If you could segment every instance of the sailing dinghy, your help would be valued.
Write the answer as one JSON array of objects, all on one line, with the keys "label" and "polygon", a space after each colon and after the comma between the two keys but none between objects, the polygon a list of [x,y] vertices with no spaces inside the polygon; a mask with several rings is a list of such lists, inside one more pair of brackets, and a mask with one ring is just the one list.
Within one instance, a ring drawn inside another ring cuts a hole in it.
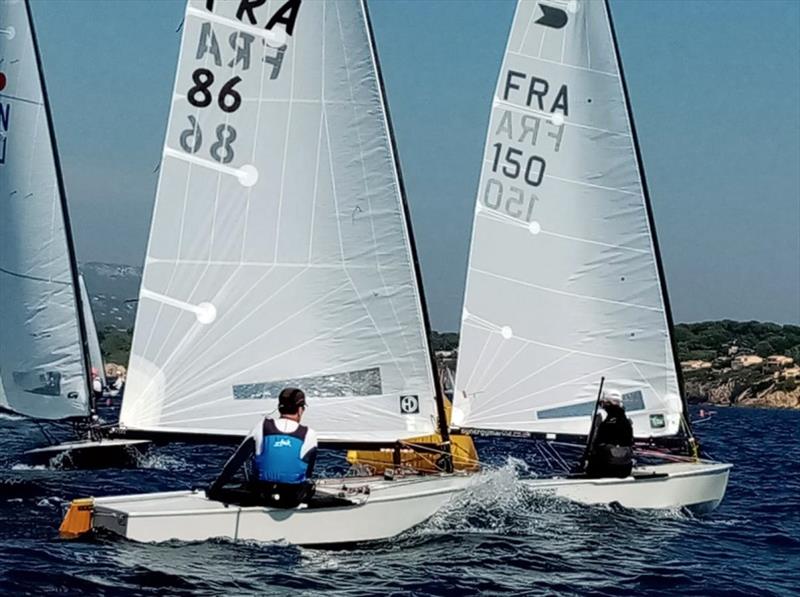
[{"label": "sailing dinghy", "polygon": [[[0,3],[0,157],[0,272],[0,408],[43,422],[71,423],[77,435],[93,435],[95,426],[93,402],[90,387],[89,337],[85,315],[81,307],[81,292],[66,200],[48,101],[28,2],[5,0]],[[28,458],[35,461],[46,460],[64,450],[48,446],[27,453]],[[116,447],[129,446],[129,441],[111,442]]]},{"label": "sailing dinghy", "polygon": [[663,445],[678,447],[680,462],[637,467],[628,479],[589,479],[580,475],[527,481],[534,488],[583,503],[617,503],[632,508],[672,508],[713,509],[724,497],[730,465],[698,460],[676,357],[671,315],[647,188],[608,4],[597,0],[519,0],[493,102],[476,205],[461,332],[452,424],[468,433],[532,438],[551,442],[587,441],[595,405],[598,381],[604,375],[606,387],[621,392],[638,441],[653,450]]},{"label": "sailing dinghy", "polygon": [[[360,0],[248,3],[191,0],[186,8],[181,49],[140,295],[127,383],[117,435],[168,441],[240,441],[264,415],[276,411],[278,393],[287,385],[304,389],[310,407],[302,420],[317,432],[321,446],[370,449],[401,446],[405,440],[437,433],[448,439],[443,396],[436,383],[425,308],[410,225],[366,7]],[[471,481],[469,475],[447,472],[453,465],[445,452],[440,473],[323,480],[319,485],[320,499],[288,511],[247,504],[232,494],[225,502],[209,500],[204,491],[131,495],[75,501],[61,531],[73,534],[75,527],[105,529],[138,541],[193,540],[222,537],[286,541],[305,544],[344,543],[391,537],[426,519]]]}]

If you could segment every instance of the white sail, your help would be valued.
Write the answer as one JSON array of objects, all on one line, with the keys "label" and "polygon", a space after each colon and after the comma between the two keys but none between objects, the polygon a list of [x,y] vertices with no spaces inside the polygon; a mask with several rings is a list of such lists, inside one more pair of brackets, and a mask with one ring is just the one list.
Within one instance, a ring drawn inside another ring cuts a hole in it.
[{"label": "white sail", "polygon": [[87,339],[90,360],[92,368],[96,370],[104,388],[108,386],[105,371],[105,364],[97,332],[96,321],[94,317],[90,296],[86,287],[84,275],[79,275],[79,284],[81,296],[81,307],[83,311],[83,316],[86,327]]},{"label": "white sail", "polygon": [[605,387],[621,391],[638,437],[673,435],[678,431],[682,409],[667,311],[643,181],[606,3],[597,0],[547,1],[521,0],[518,4],[493,103],[475,213],[457,371],[454,424],[466,427],[580,435],[587,434],[601,376],[605,376]]},{"label": "white sail", "polygon": [[73,256],[56,161],[56,154],[30,19],[26,3],[20,0],[3,0],[0,4],[0,378],[0,406],[28,416],[44,419],[58,419],[87,416],[89,407],[88,390],[77,307]]},{"label": "white sail", "polygon": [[140,430],[241,435],[249,431],[260,416],[275,411],[278,391],[289,384],[306,390],[310,407],[305,419],[324,440],[388,441],[433,432],[436,419],[435,387],[411,242],[365,7],[358,1],[275,0],[243,10],[238,2],[192,0],[186,9],[181,50],[139,303],[121,427]]}]

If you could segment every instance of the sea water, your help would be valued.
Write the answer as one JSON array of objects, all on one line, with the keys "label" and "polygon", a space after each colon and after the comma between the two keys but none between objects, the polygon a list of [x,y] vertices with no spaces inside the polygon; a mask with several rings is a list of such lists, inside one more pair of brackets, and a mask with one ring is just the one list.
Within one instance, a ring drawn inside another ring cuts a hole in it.
[{"label": "sea water", "polygon": [[[800,411],[718,408],[716,414],[695,427],[705,450],[717,459],[734,464],[725,501],[713,514],[701,518],[677,511],[650,513],[582,506],[533,494],[517,479],[542,456],[516,445],[511,459],[505,440],[484,441],[477,447],[496,465],[477,488],[461,496],[426,523],[391,541],[374,543],[355,549],[319,550],[286,545],[218,540],[196,543],[138,544],[107,535],[72,542],[59,539],[57,529],[69,500],[76,497],[188,488],[206,484],[218,471],[231,448],[171,445],[144,459],[139,469],[86,471],[60,470],[22,465],[15,455],[41,441],[37,425],[12,418],[0,418],[0,592],[9,594],[142,595],[244,594],[341,595],[553,594],[564,595],[791,595],[800,589]],[[340,455],[325,457],[324,468],[329,474],[346,469]]]}]

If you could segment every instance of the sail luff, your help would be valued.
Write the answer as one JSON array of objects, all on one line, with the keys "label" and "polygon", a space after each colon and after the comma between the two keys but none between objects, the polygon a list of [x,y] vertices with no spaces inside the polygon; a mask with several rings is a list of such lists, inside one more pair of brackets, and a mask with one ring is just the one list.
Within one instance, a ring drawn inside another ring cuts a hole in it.
[{"label": "sail luff", "polygon": [[437,412],[439,432],[444,443],[449,442],[449,425],[447,420],[445,402],[442,386],[438,381],[436,360],[431,340],[431,329],[430,320],[413,228],[412,220],[400,162],[386,92],[371,20],[367,0],[361,0],[370,48],[380,92],[383,109],[385,115],[386,133],[390,143],[390,147],[396,180],[402,205],[404,228],[411,254],[413,271],[419,298],[418,304],[423,325],[425,341],[430,360],[430,373],[436,393]]},{"label": "sail luff", "polygon": [[689,414],[682,369],[680,363],[670,300],[653,211],[642,155],[637,133],[632,105],[628,89],[609,0],[604,0],[604,4],[624,99],[636,158],[637,168],[642,187],[649,231],[663,303],[667,331],[671,348],[673,364],[678,384],[678,389],[683,407],[683,418],[687,431],[691,434],[691,418]]}]

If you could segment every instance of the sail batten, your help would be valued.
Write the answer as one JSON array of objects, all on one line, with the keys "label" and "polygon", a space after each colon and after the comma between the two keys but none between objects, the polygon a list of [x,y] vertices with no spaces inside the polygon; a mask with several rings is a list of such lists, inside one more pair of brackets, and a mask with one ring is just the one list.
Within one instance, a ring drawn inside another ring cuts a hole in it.
[{"label": "sail batten", "polygon": [[0,38],[0,67],[2,86],[0,96],[0,205],[0,359],[0,407],[34,418],[52,420],[88,417],[90,408],[86,328],[80,309],[77,268],[57,150],[32,20],[27,2],[4,1],[0,5],[0,22],[4,30]]},{"label": "sail batten", "polygon": [[644,179],[606,4],[584,0],[567,3],[519,0],[493,103],[475,212],[463,316],[455,397],[454,425],[463,427],[574,435],[587,435],[600,376],[605,375],[607,388],[620,391],[638,437],[674,435],[681,425],[682,406],[671,338],[671,324]]},{"label": "sail batten", "polygon": [[249,432],[258,416],[274,411],[280,387],[292,385],[305,389],[310,407],[305,417],[323,439],[390,441],[433,432],[436,421],[436,394],[410,232],[407,227],[400,182],[363,4],[358,1],[299,2],[273,27],[264,27],[277,6],[272,3],[255,11],[259,33],[238,19],[234,4],[189,1],[139,304],[121,425],[132,430],[239,435]]}]

